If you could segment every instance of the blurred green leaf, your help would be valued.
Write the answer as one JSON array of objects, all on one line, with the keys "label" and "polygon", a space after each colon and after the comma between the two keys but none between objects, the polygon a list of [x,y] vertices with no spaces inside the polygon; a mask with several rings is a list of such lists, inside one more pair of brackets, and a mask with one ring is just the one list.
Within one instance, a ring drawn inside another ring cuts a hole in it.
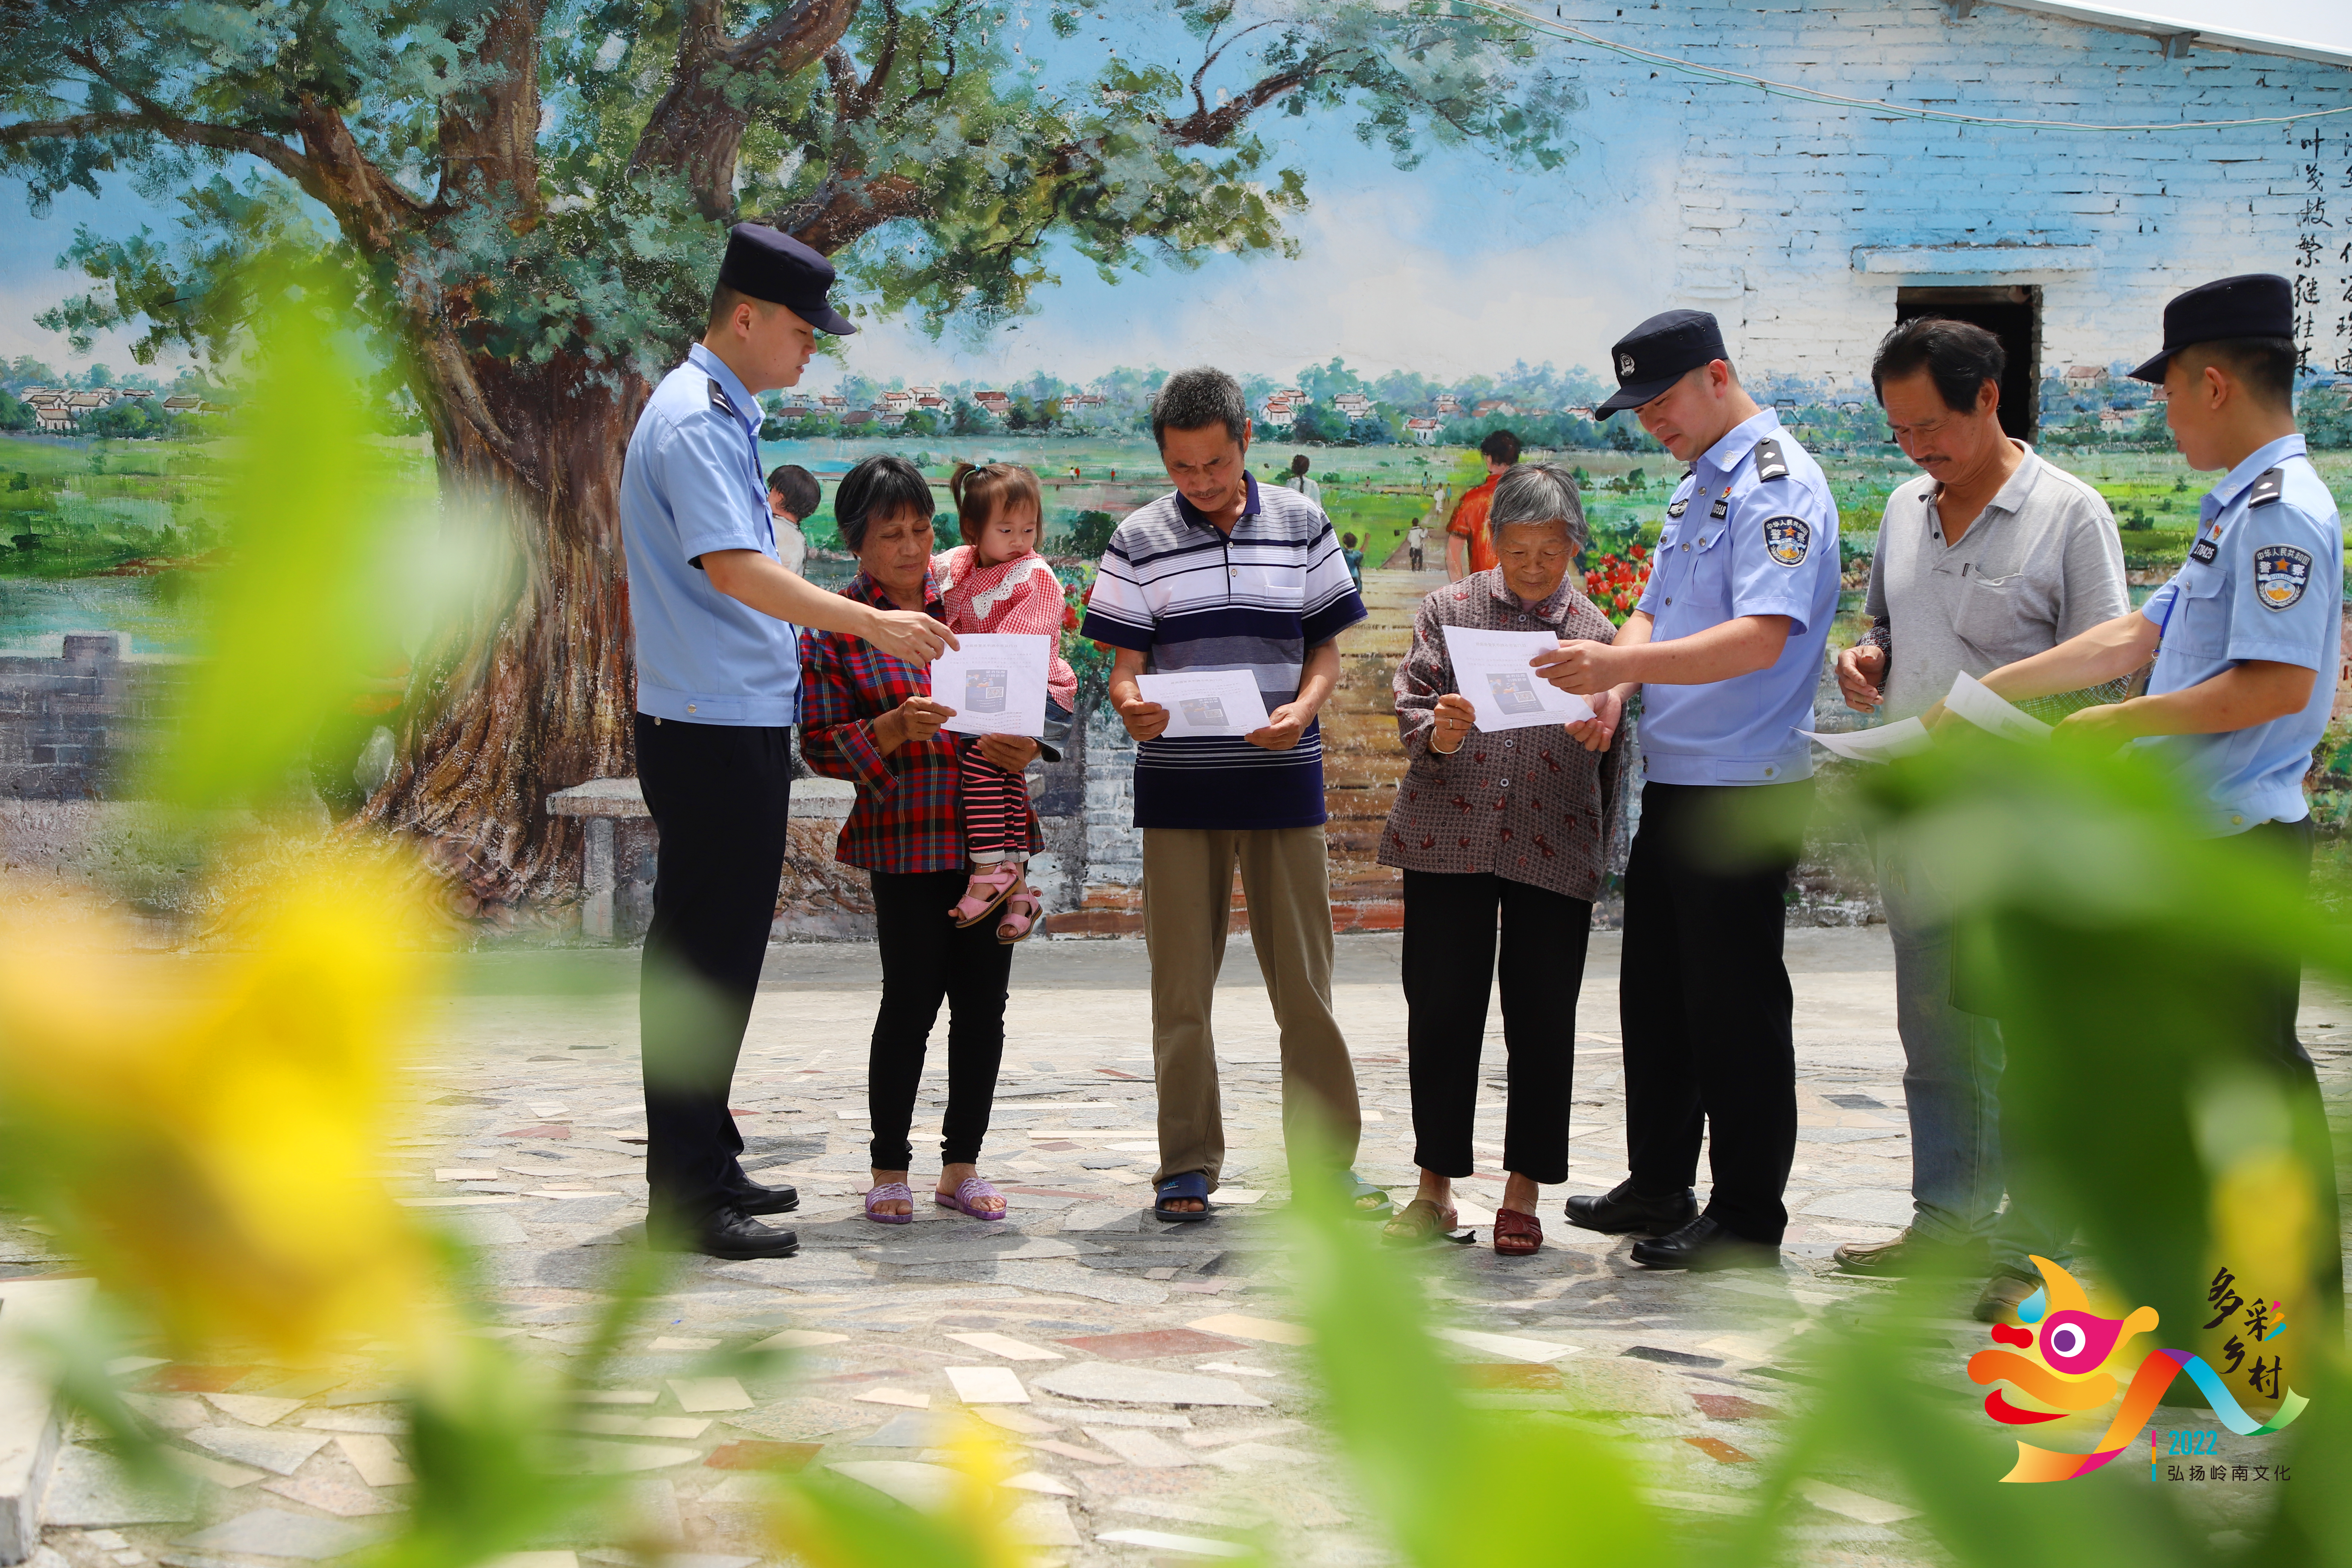
[{"label": "blurred green leaf", "polygon": [[919,1512],[860,1484],[827,1473],[793,1477],[779,1483],[781,1541],[798,1557],[821,1568],[1009,1568],[1004,1560],[952,1519]]},{"label": "blurred green leaf", "polygon": [[191,1478],[167,1461],[154,1431],[130,1408],[107,1364],[123,1354],[132,1326],[120,1304],[103,1294],[94,1294],[84,1308],[72,1313],[42,1316],[32,1329],[19,1329],[24,1347],[47,1364],[59,1398],[95,1425],[133,1484],[142,1488],[190,1489]]},{"label": "blurred green leaf", "polygon": [[[2181,780],[2144,752],[2095,755],[2067,745],[2020,746],[1948,726],[1935,749],[1861,778],[1855,795],[1870,832],[1902,842],[1966,910],[1956,1001],[2000,1018],[2007,1046],[2004,1144],[2019,1183],[2043,1188],[2079,1226],[2081,1244],[2122,1293],[2158,1310],[2163,1342],[2190,1349],[2210,1267],[2210,1171],[2198,1143],[2198,1104],[2233,1071],[2280,1077],[2264,1038],[2259,976],[2305,958],[2352,975],[2352,932],[2323,922],[2308,905],[2294,875],[2244,838],[2212,837]],[[2308,1135],[2301,1149],[2314,1187],[2333,1187],[2336,1172]]]},{"label": "blurred green leaf", "polygon": [[[1633,1478],[1609,1444],[1539,1414],[1470,1410],[1457,1390],[1454,1373],[1426,1328],[1428,1313],[1404,1255],[1381,1247],[1377,1226],[1351,1216],[1338,1184],[1301,1179],[1290,1208],[1301,1308],[1312,1331],[1326,1415],[1358,1473],[1363,1496],[1383,1518],[1402,1552],[1418,1568],[1516,1568],[1519,1565],[1641,1563],[1664,1566],[1680,1558],[1674,1542],[1633,1491]],[[1319,1169],[1311,1153],[1292,1150],[1295,1171]],[[1557,1508],[1573,1510],[1573,1528],[1562,1528]],[[1533,1479],[1539,1492],[1517,1484]]]},{"label": "blurred green leaf", "polygon": [[186,805],[215,808],[276,795],[304,754],[321,721],[348,704],[399,652],[397,628],[412,608],[400,601],[406,574],[392,568],[397,471],[391,453],[371,438],[369,374],[348,337],[318,331],[314,313],[339,285],[322,274],[300,279],[304,297],[261,321],[256,332],[254,391],[222,469],[230,556],[210,583],[206,656],[194,662],[170,738],[150,759],[154,797]]},{"label": "blurred green leaf", "polygon": [[1967,1354],[1914,1331],[1948,1312],[1945,1285],[1934,1281],[1873,1306],[1850,1331],[1819,1338],[1809,1357],[1820,1404],[1805,1419],[1815,1431],[1802,1445],[1807,1458],[1829,1457],[1899,1478],[1906,1500],[1924,1510],[1932,1536],[1963,1563],[2016,1568],[2079,1568],[2085,1563],[2128,1563],[2138,1568],[2188,1568],[2212,1559],[2168,1495],[2146,1489],[2129,1450],[2103,1471],[2068,1482],[2003,1484],[2020,1432],[1983,1418],[1960,1371]]}]

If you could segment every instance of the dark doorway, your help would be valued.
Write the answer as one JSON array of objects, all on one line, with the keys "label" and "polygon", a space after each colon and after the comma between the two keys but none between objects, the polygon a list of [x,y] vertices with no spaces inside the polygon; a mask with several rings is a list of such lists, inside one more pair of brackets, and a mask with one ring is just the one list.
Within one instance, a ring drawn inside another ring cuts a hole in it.
[{"label": "dark doorway", "polygon": [[2033,442],[2038,426],[2041,349],[2040,328],[2041,289],[2037,286],[1897,288],[1896,324],[1923,316],[1941,316],[1981,326],[2000,338],[2007,356],[2000,391],[2000,419],[2005,432],[2020,441]]}]

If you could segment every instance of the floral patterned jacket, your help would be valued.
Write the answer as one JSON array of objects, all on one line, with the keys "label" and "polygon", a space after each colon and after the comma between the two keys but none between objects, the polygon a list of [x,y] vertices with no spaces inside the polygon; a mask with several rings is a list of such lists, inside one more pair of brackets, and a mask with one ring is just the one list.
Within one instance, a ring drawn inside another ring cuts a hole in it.
[{"label": "floral patterned jacket", "polygon": [[1528,609],[1490,568],[1428,595],[1416,614],[1412,647],[1393,677],[1394,707],[1410,764],[1382,832],[1379,863],[1420,872],[1494,874],[1589,902],[1598,895],[1606,868],[1608,816],[1620,772],[1617,752],[1590,752],[1559,728],[1539,727],[1490,734],[1474,729],[1452,754],[1430,746],[1436,699],[1457,689],[1442,628],[1447,625],[1483,629],[1550,632],[1562,638],[1612,642],[1616,630],[1578,589],[1573,569],[1550,596]]}]

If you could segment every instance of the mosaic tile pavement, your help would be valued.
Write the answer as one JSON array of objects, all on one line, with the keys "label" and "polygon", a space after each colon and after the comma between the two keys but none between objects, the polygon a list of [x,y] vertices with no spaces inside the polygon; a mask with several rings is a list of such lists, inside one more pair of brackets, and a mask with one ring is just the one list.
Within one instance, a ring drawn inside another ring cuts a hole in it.
[{"label": "mosaic tile pavement", "polygon": [[[1273,1026],[1245,940],[1234,942],[1217,1005],[1233,1160],[1213,1223],[1161,1226],[1143,1213],[1154,1159],[1144,957],[1139,942],[1032,943],[1016,960],[1006,1065],[982,1169],[1011,1194],[1010,1220],[989,1226],[928,1205],[904,1228],[865,1223],[864,1044],[877,991],[873,950],[855,944],[774,950],[734,1097],[755,1174],[800,1187],[799,1258],[751,1263],[686,1260],[579,1417],[596,1465],[626,1474],[634,1527],[579,1526],[511,1568],[633,1563],[625,1538],[667,1542],[672,1568],[740,1568],[785,1561],[761,1531],[761,1470],[821,1466],[915,1504],[940,1493],[944,1426],[963,1411],[990,1423],[1019,1455],[1017,1527],[1045,1564],[1212,1562],[1261,1531],[1287,1563],[1344,1565],[1391,1561],[1315,1415],[1290,1302]],[[1501,1172],[1461,1184],[1478,1243],[1415,1254],[1471,1399],[1534,1410],[1624,1439],[1654,1501],[1689,1519],[1740,1514],[1806,1389],[1781,1363],[1883,1287],[1830,1272],[1832,1246],[1888,1236],[1907,1214],[1907,1142],[1885,931],[1792,931],[1802,1122],[1783,1271],[1691,1278],[1633,1267],[1623,1241],[1572,1230],[1558,1215],[1563,1192],[1606,1190],[1623,1169],[1612,935],[1596,934],[1580,1014],[1572,1181],[1546,1194],[1544,1250],[1530,1259],[1496,1258],[1483,1227]],[[530,1357],[572,1357],[644,1215],[632,954],[477,956],[428,1022],[415,1131],[394,1150],[397,1194],[474,1243],[500,1335]],[[376,1538],[408,1491],[403,1435],[381,1373],[358,1353],[314,1366],[152,1364],[122,1369],[138,1407],[198,1481],[192,1502],[162,1501],[131,1489],[82,1429],[52,1485],[42,1568],[210,1568],[331,1560]],[[1360,1171],[1408,1191],[1412,1178],[1395,937],[1343,937],[1336,994],[1368,1108]],[[1885,1477],[1819,1471],[1792,1536],[1798,1561],[1829,1566],[1947,1561]],[[2334,1089],[2343,1089],[2352,1008],[2315,994],[2303,1020]],[[797,1352],[790,1374],[738,1380],[698,1369],[709,1351],[770,1342]],[[1949,1384],[1984,1337],[1956,1296],[1951,1317],[1914,1325],[1925,1343],[1949,1343]],[[1499,1157],[1502,1050],[1496,1017],[1480,1116],[1481,1160]],[[1534,1506],[1572,1521],[1573,1478],[1538,1479]],[[8,1273],[44,1268],[39,1236],[7,1228]],[[2256,1494],[2231,1487],[2200,1498],[2223,1532]],[[944,1075],[930,1074],[918,1110],[917,1149],[936,1134]],[[552,990],[559,970],[588,988]]]}]

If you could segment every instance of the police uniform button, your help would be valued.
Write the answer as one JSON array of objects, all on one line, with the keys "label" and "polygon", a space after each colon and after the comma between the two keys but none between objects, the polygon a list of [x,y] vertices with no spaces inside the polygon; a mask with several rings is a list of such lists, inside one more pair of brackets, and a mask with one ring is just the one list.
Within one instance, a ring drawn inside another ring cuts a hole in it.
[{"label": "police uniform button", "polygon": [[688,712],[698,711],[698,704],[688,703]]},{"label": "police uniform button", "polygon": [[1690,547],[1686,542],[1680,546],[1683,552],[1687,552]]},{"label": "police uniform button", "polygon": [[1674,600],[1671,595],[1664,599],[1664,604],[1669,606],[1673,605]]},{"label": "police uniform button", "polygon": [[1770,777],[1775,776],[1776,771],[1773,767],[1767,766],[1763,771],[1766,777]]},{"label": "police uniform button", "polygon": [[2242,816],[2232,816],[2231,822],[2233,826],[2242,826],[2243,822]]}]

